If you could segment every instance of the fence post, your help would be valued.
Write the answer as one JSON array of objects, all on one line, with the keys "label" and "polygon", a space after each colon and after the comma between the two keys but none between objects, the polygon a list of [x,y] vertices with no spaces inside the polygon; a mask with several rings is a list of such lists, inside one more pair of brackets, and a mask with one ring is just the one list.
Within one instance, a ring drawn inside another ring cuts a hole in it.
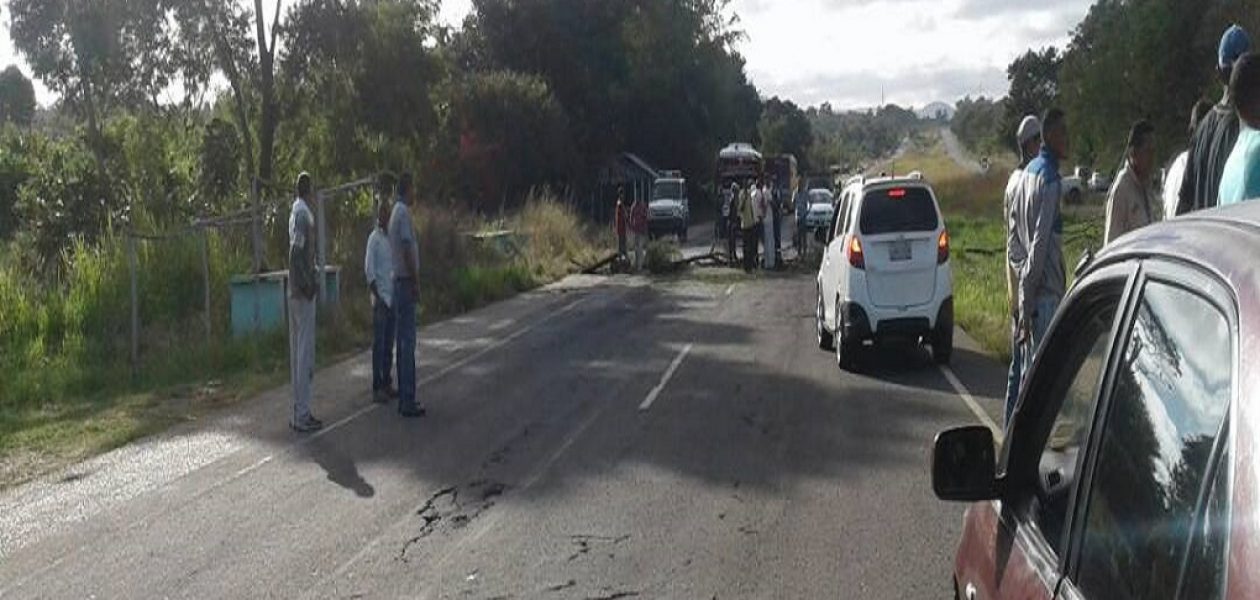
[{"label": "fence post", "polygon": [[131,319],[131,342],[130,351],[133,377],[137,372],[139,367],[138,349],[139,324],[138,297],[138,281],[136,247],[136,240],[132,232],[128,229],[127,236],[127,246],[130,277]]},{"label": "fence post", "polygon": [[206,343],[208,347],[211,342],[212,338],[211,305],[211,283],[208,250],[208,230],[204,223],[201,227],[201,255],[203,271],[204,295],[204,322],[206,334]]}]

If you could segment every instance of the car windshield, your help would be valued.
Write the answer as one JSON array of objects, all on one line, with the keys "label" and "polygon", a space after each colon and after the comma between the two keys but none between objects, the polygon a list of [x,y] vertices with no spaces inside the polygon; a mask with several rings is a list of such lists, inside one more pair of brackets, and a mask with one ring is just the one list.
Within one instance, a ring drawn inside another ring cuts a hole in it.
[{"label": "car windshield", "polygon": [[893,233],[935,231],[939,224],[935,204],[929,191],[921,187],[909,187],[872,190],[867,193],[862,204],[860,224],[862,233],[869,235]]},{"label": "car windshield", "polygon": [[682,191],[683,187],[682,182],[678,181],[657,181],[654,186],[652,199],[681,199],[683,195]]},{"label": "car windshield", "polygon": [[822,204],[829,206],[831,206],[833,200],[833,196],[829,191],[823,190],[811,190],[809,193],[809,201],[811,205]]}]

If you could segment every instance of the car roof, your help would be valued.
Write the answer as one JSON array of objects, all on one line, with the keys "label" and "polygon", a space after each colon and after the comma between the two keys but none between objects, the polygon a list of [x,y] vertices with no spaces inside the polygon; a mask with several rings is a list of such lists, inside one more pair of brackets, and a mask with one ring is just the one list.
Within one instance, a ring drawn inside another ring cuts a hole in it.
[{"label": "car roof", "polygon": [[1112,264],[1133,260],[1156,258],[1192,265],[1215,276],[1231,291],[1239,311],[1242,339],[1260,339],[1260,320],[1245,315],[1260,315],[1260,270],[1256,269],[1256,257],[1260,255],[1260,201],[1250,201],[1231,206],[1198,211],[1166,221],[1155,223],[1123,236],[1100,251],[1087,270],[1091,272]]}]

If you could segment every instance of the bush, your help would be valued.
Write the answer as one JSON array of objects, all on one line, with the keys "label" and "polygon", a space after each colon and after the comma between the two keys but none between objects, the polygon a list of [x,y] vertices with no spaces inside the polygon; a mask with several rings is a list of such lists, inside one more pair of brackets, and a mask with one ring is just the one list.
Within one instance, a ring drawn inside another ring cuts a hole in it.
[{"label": "bush", "polygon": [[645,260],[645,266],[651,274],[667,274],[676,272],[680,269],[678,262],[682,257],[676,245],[662,240],[656,240],[648,244]]}]

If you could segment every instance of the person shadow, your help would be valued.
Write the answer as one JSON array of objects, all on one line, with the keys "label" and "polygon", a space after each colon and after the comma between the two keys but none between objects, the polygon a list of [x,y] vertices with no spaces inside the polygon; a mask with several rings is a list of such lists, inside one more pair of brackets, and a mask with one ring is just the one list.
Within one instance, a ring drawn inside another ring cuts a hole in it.
[{"label": "person shadow", "polygon": [[322,437],[312,441],[307,447],[307,454],[326,471],[328,480],[342,487],[355,493],[359,498],[372,498],[375,494],[375,489],[360,473],[353,459],[338,448],[337,443],[327,437]]}]

